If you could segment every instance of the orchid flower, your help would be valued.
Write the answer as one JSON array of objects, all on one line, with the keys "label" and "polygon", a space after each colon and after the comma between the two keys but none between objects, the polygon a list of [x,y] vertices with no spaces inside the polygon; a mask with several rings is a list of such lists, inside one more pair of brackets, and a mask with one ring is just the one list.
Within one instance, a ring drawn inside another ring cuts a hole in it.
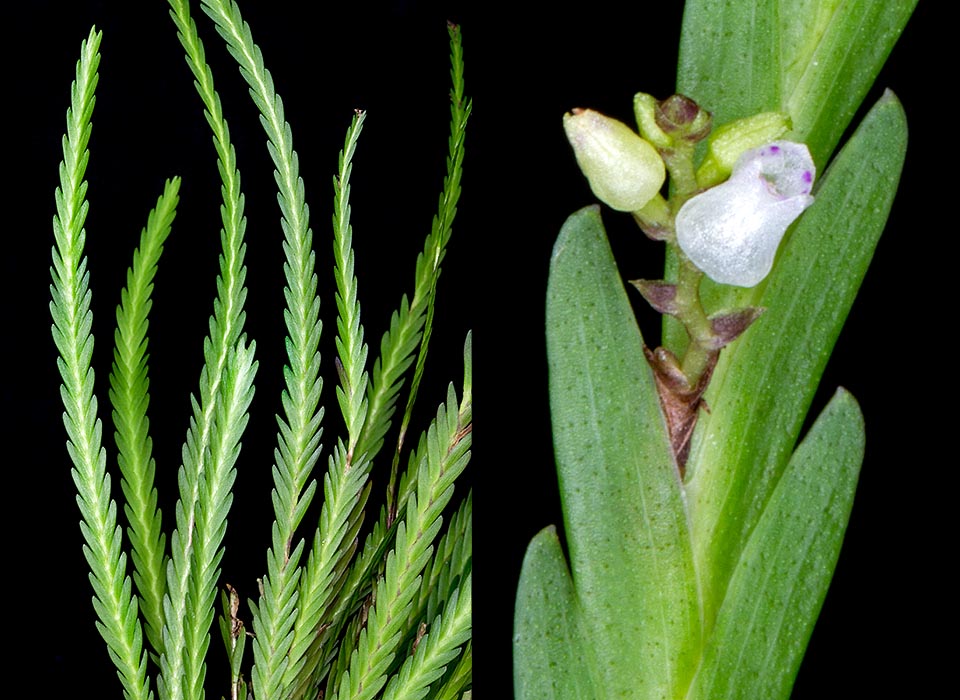
[{"label": "orchid flower", "polygon": [[814,163],[806,145],[787,141],[777,141],[748,151],[739,158],[728,180],[689,199],[680,209],[676,218],[677,243],[694,264],[716,282],[743,287],[753,287],[763,280],[771,270],[778,247],[787,229],[813,201],[811,191],[815,173]]}]

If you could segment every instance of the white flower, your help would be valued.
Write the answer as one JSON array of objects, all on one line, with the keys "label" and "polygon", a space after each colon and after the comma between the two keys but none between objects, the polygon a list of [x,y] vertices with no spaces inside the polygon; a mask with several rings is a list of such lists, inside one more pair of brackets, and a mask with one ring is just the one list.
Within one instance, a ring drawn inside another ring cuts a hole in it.
[{"label": "white flower", "polygon": [[778,246],[788,227],[813,201],[811,191],[816,169],[806,145],[787,141],[777,141],[744,153],[736,163],[728,180],[688,200],[681,208],[676,217],[677,243],[694,264],[716,282],[744,287],[753,287],[765,278],[772,268]]}]

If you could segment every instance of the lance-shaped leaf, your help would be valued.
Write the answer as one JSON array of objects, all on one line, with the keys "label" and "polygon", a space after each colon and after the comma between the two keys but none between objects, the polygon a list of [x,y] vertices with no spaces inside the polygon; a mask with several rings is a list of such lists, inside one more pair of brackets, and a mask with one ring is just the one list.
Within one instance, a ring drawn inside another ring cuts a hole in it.
[{"label": "lance-shaped leaf", "polygon": [[814,424],[805,440],[799,445],[769,501],[737,565],[701,665],[687,700],[775,699],[788,697],[835,567],[851,509],[864,449],[863,418],[854,398],[841,388]]},{"label": "lance-shaped leaf", "polygon": [[538,533],[531,541],[526,551],[519,581],[514,620],[514,700],[595,700],[597,696],[591,676],[595,671],[592,650],[587,643],[587,634],[564,556],[554,527],[550,526]]},{"label": "lance-shaped leaf", "polygon": [[573,581],[599,669],[599,697],[645,698],[678,697],[686,687],[699,645],[699,605],[685,507],[652,372],[644,358],[643,342],[601,223],[597,206],[575,212],[563,226],[552,256],[546,313],[550,395],[554,443]]},{"label": "lance-shaped leaf", "polygon": [[874,107],[826,173],[816,194],[818,200],[806,213],[782,249],[778,261],[754,303],[768,310],[741,338],[722,352],[706,395],[712,413],[701,416],[687,464],[688,484],[695,552],[703,586],[705,621],[708,629],[739,556],[787,462],[827,360],[869,264],[893,200],[906,148],[905,113],[892,93],[887,93]]},{"label": "lance-shaped leaf", "polygon": [[678,92],[692,98],[714,114],[714,123],[719,125],[761,112],[782,110],[794,121],[790,139],[807,143],[821,169],[868,91],[912,13],[917,1],[878,2],[874,0],[758,0],[754,2],[729,2],[725,0],[690,0],[685,4],[678,74]]}]

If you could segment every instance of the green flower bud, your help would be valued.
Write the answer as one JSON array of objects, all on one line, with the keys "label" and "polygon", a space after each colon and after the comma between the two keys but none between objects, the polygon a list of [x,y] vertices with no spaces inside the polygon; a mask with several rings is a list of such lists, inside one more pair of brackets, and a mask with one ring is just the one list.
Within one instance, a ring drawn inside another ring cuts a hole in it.
[{"label": "green flower bud", "polygon": [[663,130],[657,122],[656,115],[658,110],[659,102],[654,96],[646,93],[637,93],[634,97],[634,112],[641,136],[659,149],[670,149],[673,145],[673,140],[670,135]]},{"label": "green flower bud", "polygon": [[586,177],[594,194],[613,209],[630,212],[641,210],[660,190],[665,179],[665,166],[655,148],[630,129],[626,124],[589,109],[576,109],[563,116],[564,130],[572,146],[579,166]]},{"label": "green flower bud", "polygon": [[732,122],[715,129],[708,142],[708,152],[697,174],[697,182],[701,188],[712,187],[729,177],[740,156],[749,151],[776,140],[785,134],[791,127],[791,121],[787,115],[774,112],[766,112]]},{"label": "green flower bud", "polygon": [[634,111],[642,136],[662,151],[684,144],[695,144],[707,136],[710,132],[712,125],[712,118],[709,112],[700,108],[698,104],[690,98],[677,94],[660,101],[651,95],[644,93],[637,93],[634,97]]}]

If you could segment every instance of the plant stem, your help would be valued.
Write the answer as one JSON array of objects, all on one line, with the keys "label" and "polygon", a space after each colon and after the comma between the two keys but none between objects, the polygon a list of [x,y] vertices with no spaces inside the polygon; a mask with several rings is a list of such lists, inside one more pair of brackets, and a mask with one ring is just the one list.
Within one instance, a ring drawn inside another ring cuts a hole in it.
[{"label": "plant stem", "polygon": [[676,316],[684,325],[690,341],[682,360],[681,367],[691,387],[696,386],[705,370],[711,363],[711,357],[718,352],[711,347],[714,334],[711,324],[703,308],[699,293],[699,289],[703,274],[683,253],[680,249],[676,247],[679,263],[676,298],[678,310]]}]

